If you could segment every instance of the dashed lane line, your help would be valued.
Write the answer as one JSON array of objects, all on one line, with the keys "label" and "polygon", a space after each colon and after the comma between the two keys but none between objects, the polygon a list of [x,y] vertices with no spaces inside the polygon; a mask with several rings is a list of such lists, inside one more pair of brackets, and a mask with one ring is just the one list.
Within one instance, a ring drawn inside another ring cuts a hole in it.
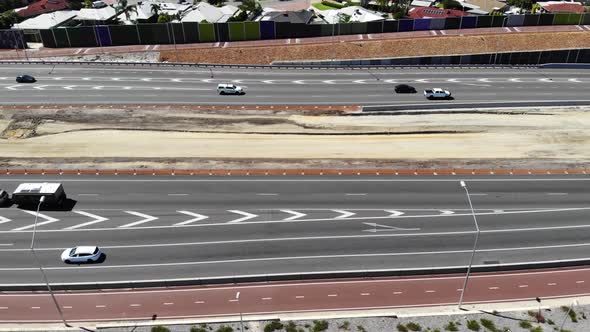
[{"label": "dashed lane line", "polygon": [[299,295],[294,297],[297,299],[302,299],[306,297],[304,296]]}]

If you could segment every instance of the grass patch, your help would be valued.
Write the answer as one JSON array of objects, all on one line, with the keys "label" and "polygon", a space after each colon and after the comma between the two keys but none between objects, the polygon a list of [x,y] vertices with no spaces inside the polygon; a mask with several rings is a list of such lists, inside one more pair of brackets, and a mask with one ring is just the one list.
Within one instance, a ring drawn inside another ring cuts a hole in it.
[{"label": "grass patch", "polygon": [[398,332],[408,332],[408,328],[402,324],[400,323],[398,323],[396,327]]},{"label": "grass patch", "polygon": [[467,323],[467,327],[469,330],[476,331],[480,331],[481,328],[479,323],[475,320],[468,320]]},{"label": "grass patch", "polygon": [[363,327],[365,326],[359,325],[358,324],[357,329],[358,331],[361,332],[367,332],[365,328]]},{"label": "grass patch", "polygon": [[350,328],[350,323],[349,321],[346,321],[342,322],[342,324],[338,325],[338,329],[345,330],[349,330]]},{"label": "grass patch", "polygon": [[497,331],[497,329],[493,321],[483,318],[481,320],[480,318],[481,325],[488,330],[493,332]]},{"label": "grass patch", "polygon": [[286,324],[285,329],[285,331],[288,332],[297,332],[297,328],[296,324],[292,321],[290,321]]},{"label": "grass patch", "polygon": [[320,10],[327,10],[338,9],[334,7],[333,7],[320,3],[312,3],[312,6],[317,9]]},{"label": "grass patch", "polygon": [[448,331],[454,332],[459,331],[459,330],[457,326],[458,325],[451,321],[447,325],[446,324],[444,328],[447,332]]},{"label": "grass patch", "polygon": [[153,326],[150,331],[153,332],[171,332],[169,331],[171,330],[164,326]]},{"label": "grass patch", "polygon": [[315,320],[317,321],[313,321],[314,325],[312,331],[315,332],[321,332],[327,330],[329,326],[329,324],[327,321],[323,320]]},{"label": "grass patch", "polygon": [[528,329],[532,327],[532,324],[528,321],[521,321],[519,324],[520,327],[526,329]]},{"label": "grass patch", "polygon": [[422,327],[418,324],[413,322],[410,322],[406,324],[406,326],[409,330],[414,331],[422,331]]},{"label": "grass patch", "polygon": [[264,328],[264,332],[274,332],[274,331],[283,329],[284,325],[281,322],[277,321],[271,321],[270,323],[266,324]]},{"label": "grass patch", "polygon": [[219,327],[216,331],[217,332],[233,332],[233,328],[229,326],[225,325],[223,325]]},{"label": "grass patch", "polygon": [[532,332],[543,332],[543,331],[542,327],[538,326],[538,327],[533,328],[529,331]]},{"label": "grass patch", "polygon": [[202,327],[192,326],[190,330],[190,332],[208,332],[208,330],[204,327]]}]

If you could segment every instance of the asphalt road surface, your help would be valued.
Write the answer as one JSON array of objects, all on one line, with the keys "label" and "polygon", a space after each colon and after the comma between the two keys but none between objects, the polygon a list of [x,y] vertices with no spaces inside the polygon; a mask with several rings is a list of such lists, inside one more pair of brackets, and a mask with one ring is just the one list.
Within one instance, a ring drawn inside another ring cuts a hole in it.
[{"label": "asphalt road surface", "polygon": [[[72,211],[40,211],[35,244],[38,256],[52,283],[82,283],[192,278],[341,271],[394,270],[439,267],[465,266],[469,260],[475,237],[475,226],[465,192],[456,177],[413,178],[367,177],[195,178],[171,177],[44,177],[40,181],[61,181],[73,204]],[[587,189],[590,178],[581,176],[505,177],[467,177],[467,184],[481,232],[474,264],[479,265],[530,262],[587,258],[590,232],[590,194]],[[36,212],[13,207],[0,209],[0,284],[42,284],[42,279],[29,249]],[[105,262],[89,265],[64,265],[58,257],[63,249],[77,245],[100,245],[107,255]],[[19,183],[35,181],[35,177],[4,176],[0,178],[0,187],[12,192]]]},{"label": "asphalt road surface", "polygon": [[[590,102],[586,92],[590,77],[589,71],[554,69],[421,69],[353,70],[254,70],[187,68],[127,67],[23,65],[0,65],[0,104],[173,104],[274,105],[308,104],[313,105],[401,105],[444,103],[449,101],[427,101],[422,94],[422,89],[438,87],[450,90],[455,98],[451,103],[459,103],[476,106],[482,103],[507,102],[523,105],[541,101],[561,102],[565,101]],[[219,96],[216,92],[216,84],[232,82],[246,87],[246,96]],[[418,94],[394,94],[393,87],[398,83],[412,84],[418,90]],[[32,84],[17,84],[14,77],[25,73],[35,76],[39,82]]]}]

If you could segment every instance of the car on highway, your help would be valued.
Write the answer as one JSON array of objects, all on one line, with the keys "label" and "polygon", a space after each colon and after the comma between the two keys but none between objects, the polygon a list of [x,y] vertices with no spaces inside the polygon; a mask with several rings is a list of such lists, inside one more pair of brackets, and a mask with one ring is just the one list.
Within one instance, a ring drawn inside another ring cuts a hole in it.
[{"label": "car on highway", "polygon": [[16,82],[19,83],[32,83],[36,82],[36,80],[33,76],[24,74],[26,75],[20,75],[16,77]]},{"label": "car on highway", "polygon": [[218,84],[217,88],[217,92],[221,95],[230,94],[244,95],[245,93],[244,89],[243,87],[232,84]]},{"label": "car on highway", "polygon": [[394,89],[396,93],[415,93],[417,92],[415,88],[412,86],[405,84],[398,84],[400,85],[396,85]]},{"label": "car on highway", "polygon": [[67,264],[74,263],[91,263],[99,261],[102,257],[103,253],[98,246],[76,246],[78,247],[69,248],[63,251],[61,255],[62,261]]},{"label": "car on highway", "polygon": [[11,202],[9,193],[4,190],[0,189],[0,207],[7,206],[11,204]]},{"label": "car on highway", "polygon": [[424,96],[429,99],[447,99],[451,98],[451,93],[450,91],[438,88],[431,88],[433,89],[428,89],[424,90]]}]

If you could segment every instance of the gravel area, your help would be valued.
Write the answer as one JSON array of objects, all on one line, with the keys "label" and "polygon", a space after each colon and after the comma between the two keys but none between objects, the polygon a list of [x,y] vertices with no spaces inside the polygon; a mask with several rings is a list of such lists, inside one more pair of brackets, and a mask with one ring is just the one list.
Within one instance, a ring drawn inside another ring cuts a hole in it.
[{"label": "gravel area", "polygon": [[36,58],[34,60],[59,61],[91,61],[114,62],[159,62],[160,58],[160,52],[132,52],[130,53],[108,53],[93,55],[79,55],[58,57]]}]

